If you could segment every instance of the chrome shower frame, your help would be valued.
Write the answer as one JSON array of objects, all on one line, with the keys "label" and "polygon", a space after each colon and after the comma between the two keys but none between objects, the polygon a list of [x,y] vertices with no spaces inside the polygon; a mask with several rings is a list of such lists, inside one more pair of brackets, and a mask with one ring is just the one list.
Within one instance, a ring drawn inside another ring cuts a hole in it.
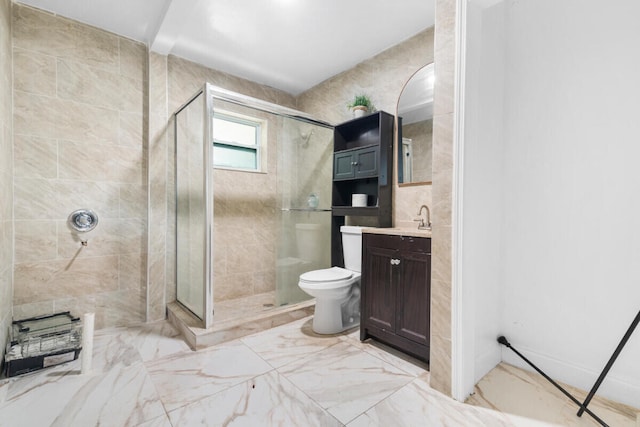
[{"label": "chrome shower frame", "polygon": [[[333,125],[315,119],[305,113],[255,98],[244,95],[215,86],[206,82],[203,87],[173,113],[174,125],[174,137],[176,156],[178,148],[177,140],[178,133],[177,115],[202,94],[204,94],[203,128],[203,166],[204,170],[203,197],[205,201],[205,242],[203,255],[205,260],[212,260],[213,252],[213,221],[214,199],[213,164],[213,126],[214,100],[224,101],[308,123],[333,129]],[[207,329],[213,325],[214,309],[213,293],[214,285],[214,274],[212,262],[205,262],[202,274],[204,279],[203,312],[205,316],[200,317],[178,300],[179,304],[199,319],[203,328]],[[176,249],[178,246],[178,219],[176,214]],[[176,161],[176,186],[178,181],[177,172],[178,165]],[[178,205],[178,196],[176,188],[176,210]],[[176,287],[180,285],[176,276]],[[176,264],[178,255],[176,250]]]}]

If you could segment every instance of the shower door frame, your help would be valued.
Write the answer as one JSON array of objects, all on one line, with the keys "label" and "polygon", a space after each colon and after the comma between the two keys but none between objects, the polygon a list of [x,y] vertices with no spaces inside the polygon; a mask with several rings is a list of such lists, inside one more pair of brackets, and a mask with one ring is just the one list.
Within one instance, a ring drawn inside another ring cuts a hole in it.
[{"label": "shower door frame", "polygon": [[203,279],[204,287],[202,318],[190,309],[178,299],[178,268],[176,268],[176,302],[187,311],[199,319],[203,328],[208,328],[213,325],[213,272],[212,263],[205,261],[211,259],[213,251],[213,171],[211,166],[213,162],[213,151],[208,141],[212,141],[212,126],[210,118],[212,117],[212,100],[208,93],[208,83],[173,113],[174,120],[175,166],[175,199],[176,213],[175,224],[176,266],[177,266],[179,253],[178,230],[178,217],[177,210],[179,205],[178,200],[178,164],[177,160],[178,152],[178,123],[177,116],[181,112],[200,96],[204,95],[203,110],[203,142],[202,146],[203,152],[203,195],[205,215],[204,225],[205,231],[205,240],[203,257],[204,261]]},{"label": "shower door frame", "polygon": [[[203,273],[205,285],[203,303],[204,319],[198,316],[176,298],[179,304],[199,319],[203,328],[207,329],[213,326],[214,310],[213,291],[214,287],[213,252],[213,240],[214,234],[213,225],[214,203],[213,160],[213,128],[214,100],[218,100],[228,102],[269,113],[333,129],[334,125],[315,119],[303,112],[224,89],[207,82],[206,84],[173,113],[175,130],[174,135],[175,149],[177,155],[178,146],[177,141],[178,133],[176,116],[202,93],[204,95],[203,128],[203,157],[204,179],[205,221],[204,269]],[[177,161],[175,165],[176,173],[176,210],[178,206],[177,181]],[[177,222],[178,216],[176,211],[176,249],[178,248]],[[178,283],[176,267],[176,296]],[[176,250],[176,263],[179,254]]]}]

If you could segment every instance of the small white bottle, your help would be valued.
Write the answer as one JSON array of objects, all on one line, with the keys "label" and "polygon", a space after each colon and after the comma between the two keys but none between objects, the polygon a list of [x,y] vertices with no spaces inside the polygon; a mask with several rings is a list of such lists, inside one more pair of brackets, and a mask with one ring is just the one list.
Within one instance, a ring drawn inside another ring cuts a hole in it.
[{"label": "small white bottle", "polygon": [[313,209],[317,209],[319,204],[319,198],[315,193],[311,193],[308,197],[307,202],[309,208]]}]

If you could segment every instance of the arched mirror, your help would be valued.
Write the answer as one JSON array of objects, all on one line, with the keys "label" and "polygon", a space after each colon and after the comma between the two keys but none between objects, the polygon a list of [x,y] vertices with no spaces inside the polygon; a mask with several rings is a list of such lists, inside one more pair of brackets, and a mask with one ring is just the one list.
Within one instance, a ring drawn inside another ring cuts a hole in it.
[{"label": "arched mirror", "polygon": [[410,185],[431,184],[432,178],[432,146],[433,124],[434,70],[434,64],[430,63],[418,70],[405,84],[398,101],[397,114],[399,131],[398,138],[398,182],[401,186]]}]

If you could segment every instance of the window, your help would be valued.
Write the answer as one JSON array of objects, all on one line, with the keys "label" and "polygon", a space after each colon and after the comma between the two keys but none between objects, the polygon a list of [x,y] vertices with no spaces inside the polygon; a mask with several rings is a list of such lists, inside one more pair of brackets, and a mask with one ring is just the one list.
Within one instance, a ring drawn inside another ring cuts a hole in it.
[{"label": "window", "polygon": [[213,123],[213,145],[214,167],[254,171],[259,171],[261,168],[261,142],[263,130],[263,124],[260,120],[247,117],[218,112],[214,112]]}]

